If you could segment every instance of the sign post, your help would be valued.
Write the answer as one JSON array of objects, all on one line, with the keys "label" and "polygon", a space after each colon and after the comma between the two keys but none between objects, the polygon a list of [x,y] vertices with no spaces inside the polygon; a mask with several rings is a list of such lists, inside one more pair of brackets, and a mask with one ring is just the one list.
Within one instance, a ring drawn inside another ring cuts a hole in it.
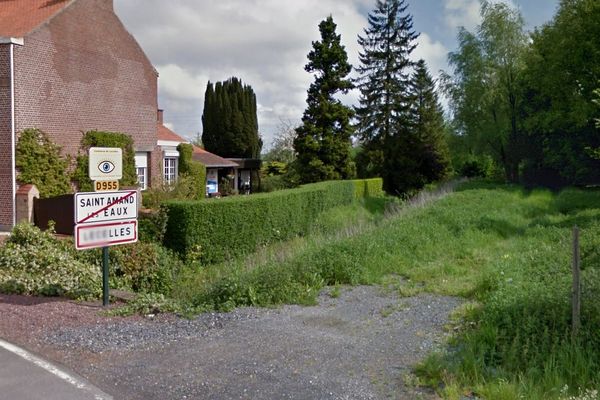
[{"label": "sign post", "polygon": [[97,248],[102,247],[103,305],[108,307],[109,301],[109,246],[137,242],[137,190],[118,191],[119,185],[118,180],[122,178],[122,150],[118,148],[90,148],[89,155],[89,178],[94,181],[95,192],[83,192],[75,194],[75,245],[78,250]]}]

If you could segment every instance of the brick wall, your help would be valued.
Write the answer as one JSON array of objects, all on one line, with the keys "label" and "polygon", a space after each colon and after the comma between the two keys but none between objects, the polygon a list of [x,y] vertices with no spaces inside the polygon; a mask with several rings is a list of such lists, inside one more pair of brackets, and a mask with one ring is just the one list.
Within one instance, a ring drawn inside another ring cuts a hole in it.
[{"label": "brick wall", "polygon": [[[152,151],[156,144],[157,74],[135,39],[128,33],[112,9],[112,0],[78,0],[55,17],[47,24],[24,38],[24,46],[15,49],[16,131],[28,128],[39,128],[49,134],[52,140],[63,148],[63,153],[74,155],[78,153],[82,132],[94,129],[127,133],[134,138],[136,150]],[[154,167],[149,174],[154,175],[158,172]]]},{"label": "brick wall", "polygon": [[12,157],[11,148],[12,144],[11,115],[10,69],[10,44],[0,44],[0,230],[12,225],[13,221],[14,203],[12,177]]}]

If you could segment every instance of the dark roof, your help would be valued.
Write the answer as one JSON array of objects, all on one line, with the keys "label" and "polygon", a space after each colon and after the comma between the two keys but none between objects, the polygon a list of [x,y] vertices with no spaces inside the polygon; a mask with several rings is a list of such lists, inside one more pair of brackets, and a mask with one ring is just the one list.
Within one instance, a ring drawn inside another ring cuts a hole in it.
[{"label": "dark roof", "polygon": [[232,168],[239,167],[237,163],[233,161],[225,159],[215,154],[209,152],[199,147],[195,146],[192,157],[193,159],[202,163],[207,167],[212,168]]},{"label": "dark roof", "polygon": [[22,37],[33,31],[38,27],[52,18],[65,8],[77,0],[2,0],[0,3],[0,37]]}]

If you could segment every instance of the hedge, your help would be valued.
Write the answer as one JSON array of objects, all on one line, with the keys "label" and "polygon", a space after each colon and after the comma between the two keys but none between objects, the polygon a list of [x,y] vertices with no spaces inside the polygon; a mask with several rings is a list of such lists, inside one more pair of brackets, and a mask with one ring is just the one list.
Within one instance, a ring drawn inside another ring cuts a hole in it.
[{"label": "hedge", "polygon": [[203,263],[214,263],[253,252],[259,246],[305,234],[317,219],[320,213],[336,206],[351,204],[359,194],[368,195],[381,193],[381,179],[374,179],[367,183],[360,181],[331,181],[307,185],[294,189],[244,196],[238,196],[206,201],[175,201],[164,203],[168,218],[167,227],[163,244],[184,256],[192,254]]},{"label": "hedge", "polygon": [[382,178],[372,178],[368,179],[353,180],[355,187],[355,198],[358,199],[369,197],[380,197],[384,195],[384,192],[382,186]]}]

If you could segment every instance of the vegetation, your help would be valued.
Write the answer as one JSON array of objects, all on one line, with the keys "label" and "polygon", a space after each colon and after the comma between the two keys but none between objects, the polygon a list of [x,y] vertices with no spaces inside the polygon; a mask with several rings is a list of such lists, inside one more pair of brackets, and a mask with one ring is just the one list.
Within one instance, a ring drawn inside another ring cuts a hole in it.
[{"label": "vegetation", "polygon": [[78,260],[76,252],[72,243],[57,239],[51,229],[47,231],[41,231],[27,223],[23,223],[16,226],[4,245],[0,247],[0,292],[7,293],[49,296],[64,296],[77,299],[98,297],[101,292],[101,284],[100,269],[95,265]]},{"label": "vegetation", "polygon": [[69,166],[70,160],[61,156],[61,148],[50,141],[47,135],[38,129],[26,129],[20,133],[19,139],[16,148],[16,166],[18,173],[17,180],[22,184],[33,184],[38,188],[41,198],[51,197],[69,193],[71,189],[68,175],[66,173]]},{"label": "vegetation", "polygon": [[419,190],[429,183],[442,180],[447,177],[450,162],[447,144],[445,138],[445,129],[442,109],[435,91],[435,84],[428,71],[424,61],[420,60],[416,65],[410,88],[410,95],[411,101],[408,116],[410,123],[410,128],[390,139],[386,148],[382,174],[384,182],[384,189],[389,193],[399,195]]},{"label": "vegetation", "polygon": [[208,82],[205,94],[204,108],[202,118],[203,127],[202,142],[206,150],[224,157],[243,158],[258,158],[263,144],[258,132],[256,104],[256,97],[252,88],[248,85],[243,85],[238,78],[233,77],[224,82],[218,82],[214,85]]},{"label": "vegetation", "polygon": [[355,174],[355,167],[350,157],[351,137],[354,131],[349,121],[353,114],[352,109],[344,105],[335,97],[340,93],[346,93],[354,87],[347,77],[353,67],[348,62],[345,48],[340,44],[341,36],[336,34],[336,26],[331,15],[318,25],[322,40],[313,42],[313,48],[308,56],[309,62],[305,67],[306,72],[315,74],[315,79],[308,91],[307,106],[302,119],[302,125],[296,129],[296,137],[294,141],[294,149],[297,155],[294,166],[301,184],[331,180],[352,178]]},{"label": "vegetation", "polygon": [[93,130],[85,133],[81,141],[81,154],[77,157],[77,161],[75,169],[73,173],[73,179],[77,184],[79,191],[93,191],[93,184],[89,177],[89,147],[110,147],[121,148],[123,152],[123,174],[120,183],[120,187],[137,186],[137,176],[135,166],[135,155],[133,139],[129,135],[122,133],[98,131]]},{"label": "vegetation", "polygon": [[206,197],[206,167],[201,163],[192,159],[193,151],[193,145],[182,143],[178,145],[177,149],[180,155],[179,159],[178,170],[179,178],[186,177],[191,181],[190,184],[195,191],[195,195],[190,199],[202,199]]},{"label": "vegetation", "polygon": [[[358,43],[363,48],[359,56],[361,65],[355,69],[360,75],[356,85],[360,90],[359,106],[355,108],[358,122],[358,135],[363,147],[363,163],[371,165],[366,170],[375,176],[382,176],[384,169],[383,161],[394,156],[385,152],[407,134],[406,130],[409,125],[408,115],[410,102],[409,95],[409,70],[414,64],[410,59],[410,55],[416,46],[414,42],[418,36],[412,29],[412,16],[406,13],[407,7],[404,0],[377,0],[375,10],[368,15],[368,25],[363,36],[359,36]],[[392,187],[391,193],[396,192]]]},{"label": "vegetation", "polygon": [[371,192],[376,192],[375,185],[381,185],[381,180],[375,180],[364,186],[360,182],[346,181],[333,181],[303,186],[299,188],[256,195],[227,198],[217,201],[184,202],[182,201],[165,203],[168,221],[164,244],[187,258],[192,254],[204,263],[214,263],[254,252],[258,247],[307,233],[323,211],[339,206],[351,204],[354,200],[357,193]]},{"label": "vegetation", "polygon": [[[557,194],[541,190],[530,192],[511,186],[496,187],[486,184],[468,184],[459,191],[425,207],[396,207],[397,213],[387,211],[388,218],[356,220],[362,213],[354,206],[339,207],[323,214],[324,226],[330,226],[332,220],[352,221],[353,230],[334,224],[337,234],[302,238],[283,244],[275,244],[246,259],[206,267],[182,274],[172,294],[182,302],[201,308],[229,309],[241,305],[274,305],[284,303],[311,304],[323,286],[339,284],[381,284],[404,295],[413,295],[422,292],[461,296],[469,300],[456,316],[455,337],[444,353],[434,355],[418,369],[421,383],[433,385],[445,397],[456,400],[466,392],[489,399],[557,399],[598,386],[599,368],[597,364],[600,326],[598,294],[597,248],[600,229],[600,194],[570,189]],[[584,270],[584,294],[580,337],[573,343],[570,332],[570,262],[571,228],[576,222],[582,230],[582,247]]]},{"label": "vegetation", "polygon": [[552,20],[528,36],[523,29],[524,23],[519,11],[504,3],[482,1],[482,21],[473,34],[463,29],[458,33],[459,49],[449,55],[449,61],[453,68],[453,75],[445,75],[445,87],[453,113],[454,134],[449,138],[456,170],[462,170],[465,165],[486,162],[491,159],[507,181],[521,181],[531,186],[542,185],[557,188],[570,184],[582,185],[597,184],[600,180],[600,141],[595,120],[598,114],[594,104],[595,94],[600,78],[600,43],[597,39],[600,32],[597,22],[600,18],[600,3],[594,0],[560,1],[558,11]]},{"label": "vegetation", "polygon": [[461,28],[458,34],[459,50],[449,54],[448,60],[454,71],[453,75],[444,77],[445,89],[450,98],[456,132],[459,136],[455,138],[453,150],[463,156],[457,160],[461,164],[454,167],[460,170],[468,160],[469,155],[475,154],[489,156],[503,169],[506,180],[517,181],[519,159],[518,154],[519,137],[518,122],[518,82],[523,72],[524,65],[523,61],[527,44],[527,37],[524,30],[524,21],[519,11],[504,3],[494,3],[483,1],[481,9],[482,22],[473,33]]}]

